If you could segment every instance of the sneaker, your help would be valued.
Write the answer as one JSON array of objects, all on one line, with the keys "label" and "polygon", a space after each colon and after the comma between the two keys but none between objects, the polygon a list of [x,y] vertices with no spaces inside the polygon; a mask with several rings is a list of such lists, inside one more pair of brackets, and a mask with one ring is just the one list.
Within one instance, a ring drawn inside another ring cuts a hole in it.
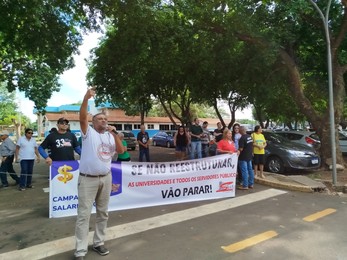
[{"label": "sneaker", "polygon": [[26,188],[30,188],[31,189],[35,187],[32,185],[27,185]]},{"label": "sneaker", "polygon": [[93,250],[95,251],[102,256],[104,256],[108,254],[109,254],[109,250],[104,247],[104,245],[102,245],[95,247],[93,245]]},{"label": "sneaker", "polygon": [[24,191],[26,189],[23,187],[19,187],[19,191]]}]

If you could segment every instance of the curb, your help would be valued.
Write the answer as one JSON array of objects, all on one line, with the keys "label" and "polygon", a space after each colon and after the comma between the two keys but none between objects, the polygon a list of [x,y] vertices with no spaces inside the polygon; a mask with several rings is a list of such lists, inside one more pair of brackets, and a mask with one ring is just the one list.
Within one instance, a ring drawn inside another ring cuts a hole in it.
[{"label": "curb", "polygon": [[277,188],[294,191],[304,192],[308,193],[312,193],[314,192],[310,187],[302,185],[287,184],[282,182],[274,181],[272,181],[265,179],[255,177],[255,182],[259,184],[261,184],[275,188]]}]

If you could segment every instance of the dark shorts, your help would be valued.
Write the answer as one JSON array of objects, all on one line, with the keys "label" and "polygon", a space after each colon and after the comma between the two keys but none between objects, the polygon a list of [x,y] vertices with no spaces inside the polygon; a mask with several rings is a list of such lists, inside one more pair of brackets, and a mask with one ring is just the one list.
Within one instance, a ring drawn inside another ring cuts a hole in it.
[{"label": "dark shorts", "polygon": [[176,146],[175,149],[177,152],[186,152],[187,147],[185,146]]},{"label": "dark shorts", "polygon": [[265,159],[265,155],[263,154],[254,154],[253,161],[254,165],[264,165],[265,160],[263,159]]}]

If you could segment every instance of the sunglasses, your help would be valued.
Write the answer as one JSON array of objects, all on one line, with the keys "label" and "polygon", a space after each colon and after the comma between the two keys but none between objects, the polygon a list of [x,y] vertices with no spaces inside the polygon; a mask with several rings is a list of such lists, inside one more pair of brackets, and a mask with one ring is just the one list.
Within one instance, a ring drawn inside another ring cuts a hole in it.
[{"label": "sunglasses", "polygon": [[69,124],[65,122],[61,122],[58,124],[63,125],[67,125]]},{"label": "sunglasses", "polygon": [[33,134],[33,132],[27,132],[27,134]]}]

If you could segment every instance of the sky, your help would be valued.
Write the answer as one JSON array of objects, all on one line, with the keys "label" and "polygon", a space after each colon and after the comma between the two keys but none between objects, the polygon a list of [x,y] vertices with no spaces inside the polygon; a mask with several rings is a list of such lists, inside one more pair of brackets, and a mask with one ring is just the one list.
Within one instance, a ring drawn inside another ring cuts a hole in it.
[{"label": "sky", "polygon": [[[76,103],[82,100],[88,86],[86,81],[87,67],[85,59],[89,58],[89,53],[92,48],[96,47],[102,34],[98,33],[92,33],[84,36],[83,44],[79,47],[80,55],[74,55],[75,67],[69,70],[65,71],[60,77],[59,81],[62,85],[59,92],[54,92],[51,97],[48,101],[47,106],[58,106],[68,104]],[[33,114],[34,103],[24,96],[24,93],[17,92],[17,96],[19,108],[22,113],[27,116],[33,121],[37,121],[37,116]],[[237,111],[236,116],[237,119],[252,118],[251,108],[247,108],[243,111]],[[228,108],[225,109],[228,111]]]},{"label": "sky", "polygon": [[[85,36],[83,44],[79,47],[80,55],[74,55],[75,67],[71,69],[64,72],[60,77],[59,81],[61,85],[61,88],[59,92],[54,92],[51,97],[48,101],[47,106],[58,106],[66,104],[70,104],[75,103],[82,100],[87,88],[86,76],[87,72],[87,67],[85,59],[89,58],[89,51],[93,48],[97,46],[101,34],[96,33],[92,33]],[[17,98],[19,101],[19,110],[27,116],[33,121],[37,119],[36,115],[33,114],[34,103],[24,96],[24,93],[17,93]]]}]

